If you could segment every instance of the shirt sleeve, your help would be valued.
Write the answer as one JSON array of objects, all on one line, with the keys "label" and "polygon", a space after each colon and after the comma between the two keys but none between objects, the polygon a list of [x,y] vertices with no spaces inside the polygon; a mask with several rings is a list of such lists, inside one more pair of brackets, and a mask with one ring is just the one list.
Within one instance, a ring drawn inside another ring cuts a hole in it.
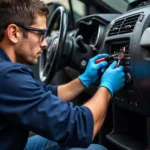
[{"label": "shirt sleeve", "polygon": [[43,85],[43,89],[44,87],[45,91],[49,91],[49,89],[52,93],[53,94],[57,96],[57,87],[59,86],[55,85],[54,86],[48,85],[46,85],[43,83],[37,80],[36,81],[38,85],[39,83],[42,87]]},{"label": "shirt sleeve", "polygon": [[16,123],[23,127],[49,139],[58,142],[56,143],[66,145],[72,147],[86,147],[92,143],[93,127],[93,117],[91,111],[87,107],[81,106],[74,106],[73,103],[67,103],[57,97],[57,87],[46,86],[41,83],[36,81],[33,76],[31,71],[26,67],[17,65],[6,69],[0,74],[0,80],[1,84],[0,89],[0,113],[7,118],[15,123]]}]

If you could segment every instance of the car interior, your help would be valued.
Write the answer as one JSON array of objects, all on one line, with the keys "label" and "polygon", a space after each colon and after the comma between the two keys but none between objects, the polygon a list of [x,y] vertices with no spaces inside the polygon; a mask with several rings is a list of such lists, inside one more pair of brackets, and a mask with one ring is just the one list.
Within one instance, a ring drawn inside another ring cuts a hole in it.
[{"label": "car interior", "polygon": [[[99,133],[92,142],[102,144],[110,150],[146,150],[150,149],[150,72],[150,0],[70,0],[66,0],[68,4],[68,8],[64,5],[53,0],[53,1],[46,3],[50,10],[50,16],[48,16],[47,23],[48,28],[47,37],[48,47],[44,50],[42,55],[39,60],[39,64],[35,66],[30,66],[32,69],[36,78],[47,84],[56,85],[67,83],[75,78],[84,71],[90,58],[100,53],[107,53],[111,55],[118,53],[124,49],[125,51],[125,55],[123,59],[120,63],[124,66],[124,70],[126,77],[125,87],[115,94],[111,100],[103,126]],[[95,93],[100,82],[99,78],[93,85],[72,101],[76,105],[81,105]],[[77,10],[80,8],[76,8],[75,1],[82,3],[84,11],[84,15],[81,15]],[[114,60],[118,61],[117,55],[109,64]]]}]

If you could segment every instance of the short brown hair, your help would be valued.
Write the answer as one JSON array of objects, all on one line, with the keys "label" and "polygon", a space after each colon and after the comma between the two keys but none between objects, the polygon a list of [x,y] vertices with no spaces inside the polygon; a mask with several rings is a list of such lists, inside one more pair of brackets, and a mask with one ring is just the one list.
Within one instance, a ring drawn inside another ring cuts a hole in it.
[{"label": "short brown hair", "polygon": [[43,1],[39,0],[0,0],[0,40],[2,40],[4,36],[4,31],[7,26],[12,23],[16,23],[26,25],[30,25],[34,24],[34,22],[38,15],[43,15],[47,16],[49,12],[47,7],[45,6]]}]

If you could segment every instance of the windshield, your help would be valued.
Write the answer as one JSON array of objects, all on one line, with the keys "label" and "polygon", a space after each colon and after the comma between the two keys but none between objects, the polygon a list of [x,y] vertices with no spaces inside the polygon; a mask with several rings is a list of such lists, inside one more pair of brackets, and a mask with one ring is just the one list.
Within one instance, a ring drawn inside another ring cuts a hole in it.
[{"label": "windshield", "polygon": [[[73,0],[71,1],[73,6],[76,6],[74,7],[73,8],[75,14],[75,18],[76,16],[78,20],[78,16],[79,17],[85,16],[85,4],[80,1],[76,0]],[[48,4],[52,3],[64,6],[66,9],[70,11],[70,8],[68,0],[44,0],[44,3],[47,4]]]},{"label": "windshield", "polygon": [[[103,10],[99,6],[103,3],[107,5],[105,6],[111,8],[116,11],[113,12],[123,13],[126,12],[130,3],[135,1],[137,0],[90,0],[88,1],[90,5],[89,4],[87,8],[86,2],[87,4],[87,0],[71,0],[72,6],[73,7],[74,17],[75,21],[76,21],[80,18],[87,15],[87,14],[100,13],[104,13],[104,11],[100,11]],[[54,9],[61,5],[64,6],[70,13],[70,9],[69,0],[43,0],[48,6],[51,14],[53,13]],[[100,4],[96,6],[98,7],[96,9],[94,5],[94,1]],[[105,13],[109,13],[109,12],[108,8],[107,11],[105,11]],[[53,3],[53,8],[51,8],[51,4]]]},{"label": "windshield", "polygon": [[129,3],[136,1],[137,0],[102,0],[104,4],[105,3],[106,4],[115,10],[121,13],[127,12],[126,11],[128,7]]}]

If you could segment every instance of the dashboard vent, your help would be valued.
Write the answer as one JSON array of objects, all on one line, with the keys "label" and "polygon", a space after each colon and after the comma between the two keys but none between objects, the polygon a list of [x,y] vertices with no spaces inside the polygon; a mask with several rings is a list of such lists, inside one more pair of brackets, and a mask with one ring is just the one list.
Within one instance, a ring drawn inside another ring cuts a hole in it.
[{"label": "dashboard vent", "polygon": [[141,14],[135,14],[137,15],[127,17],[124,21],[120,30],[120,34],[129,33],[129,32],[133,32],[135,25],[140,15]]},{"label": "dashboard vent", "polygon": [[122,34],[133,32],[135,26],[138,19],[140,15],[141,14],[134,14],[136,15],[128,16],[126,17],[116,21],[112,27],[111,28],[109,32],[108,36],[112,36]]},{"label": "dashboard vent", "polygon": [[108,36],[111,36],[119,34],[120,29],[124,21],[124,19],[120,19],[122,20],[117,20],[111,28],[109,32]]}]

